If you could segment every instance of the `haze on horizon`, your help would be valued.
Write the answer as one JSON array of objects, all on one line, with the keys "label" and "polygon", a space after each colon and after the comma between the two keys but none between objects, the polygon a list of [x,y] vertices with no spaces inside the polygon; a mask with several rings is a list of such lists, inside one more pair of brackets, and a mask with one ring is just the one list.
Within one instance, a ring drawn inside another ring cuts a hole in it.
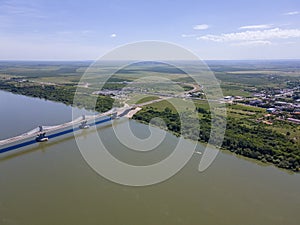
[{"label": "haze on horizon", "polygon": [[116,0],[107,1],[103,0],[70,1],[22,0],[0,0],[0,60],[94,60],[112,49],[125,44],[145,40],[157,40],[170,42],[181,46],[190,50],[205,60],[282,59],[300,59],[300,2],[291,0],[247,0],[243,1],[235,0],[222,1],[212,0],[162,1],[158,0],[142,2],[135,0],[126,1]]}]

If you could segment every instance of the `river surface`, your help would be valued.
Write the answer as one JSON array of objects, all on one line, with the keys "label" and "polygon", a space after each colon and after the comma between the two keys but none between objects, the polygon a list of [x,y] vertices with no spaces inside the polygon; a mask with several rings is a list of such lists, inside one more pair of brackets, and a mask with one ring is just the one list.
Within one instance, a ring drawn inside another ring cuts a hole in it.
[{"label": "river surface", "polygon": [[[0,225],[75,225],[171,225],[176,224],[193,225],[208,224],[215,225],[219,224],[230,225],[286,225],[299,224],[300,218],[300,174],[292,174],[274,167],[259,164],[253,161],[244,159],[225,152],[219,154],[211,166],[205,171],[201,173],[197,170],[201,155],[196,153],[181,171],[166,181],[155,185],[143,187],[132,187],[120,185],[112,182],[95,173],[84,160],[77,146],[73,135],[69,135],[62,138],[37,145],[25,149],[0,155]],[[71,120],[71,108],[62,104],[35,98],[31,98],[0,91],[0,139],[23,133],[39,125],[53,125]],[[169,133],[157,149],[146,154],[129,150],[118,141],[113,132],[112,126],[108,125],[97,129],[105,145],[110,147],[112,155],[126,162],[138,165],[156,162],[168,156],[172,151],[179,139]],[[129,123],[132,129],[141,137],[149,135],[148,126],[132,121],[119,121],[113,123],[114,129],[121,129]],[[83,136],[88,139],[91,131],[85,131]],[[199,144],[198,151],[203,150],[203,145]],[[78,114],[86,112],[78,110]],[[192,144],[188,140],[186,144]]]}]

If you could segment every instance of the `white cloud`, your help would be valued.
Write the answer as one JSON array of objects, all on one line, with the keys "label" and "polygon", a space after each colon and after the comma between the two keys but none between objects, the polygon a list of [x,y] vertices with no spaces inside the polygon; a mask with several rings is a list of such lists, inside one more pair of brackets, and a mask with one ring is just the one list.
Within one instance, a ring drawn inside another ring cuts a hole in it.
[{"label": "white cloud", "polygon": [[267,29],[272,27],[272,25],[270,24],[261,24],[259,25],[253,25],[243,26],[238,29]]},{"label": "white cloud", "polygon": [[186,38],[196,37],[198,35],[194,34],[182,34],[181,37]]},{"label": "white cloud", "polygon": [[300,14],[300,12],[298,11],[292,11],[290,12],[284,13],[284,15],[291,16],[292,15],[296,15]]},{"label": "white cloud", "polygon": [[219,35],[207,35],[201,36],[196,39],[201,40],[208,40],[218,42],[224,42],[245,41],[252,41],[263,40],[278,39],[299,38],[300,38],[300,29],[285,29],[275,28],[273,29],[261,30],[232,33],[228,33]]},{"label": "white cloud", "polygon": [[112,38],[114,38],[118,36],[114,33],[109,36]]},{"label": "white cloud", "polygon": [[272,42],[270,41],[259,40],[257,41],[252,41],[240,42],[232,44],[232,45],[237,46],[255,46],[268,45],[272,45]]},{"label": "white cloud", "polygon": [[209,25],[205,24],[198,24],[200,25],[196,25],[192,28],[195,30],[205,30],[209,28]]}]

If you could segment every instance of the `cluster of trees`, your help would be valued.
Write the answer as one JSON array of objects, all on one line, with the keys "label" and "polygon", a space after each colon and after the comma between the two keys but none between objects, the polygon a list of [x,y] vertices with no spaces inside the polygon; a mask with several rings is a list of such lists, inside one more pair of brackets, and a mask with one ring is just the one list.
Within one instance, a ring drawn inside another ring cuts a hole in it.
[{"label": "cluster of trees", "polygon": [[[234,153],[259,160],[263,162],[269,162],[279,167],[295,171],[299,171],[300,167],[300,152],[299,145],[295,143],[287,136],[263,127],[253,122],[251,125],[243,123],[243,120],[229,117],[227,121],[225,136],[223,141],[222,148],[229,150]],[[205,142],[209,141],[211,129],[211,117],[208,111],[201,108],[197,108],[197,112],[199,113],[199,122],[197,121],[186,112],[182,114],[175,113],[167,108],[163,111],[160,111],[151,107],[147,107],[134,115],[133,119],[148,123],[152,120],[152,118],[158,117],[164,120],[168,130],[178,135],[181,135],[182,130],[185,130],[183,136],[190,139]],[[185,119],[185,123],[181,125],[180,120],[183,116]],[[200,132],[199,129],[197,123],[200,124]]]},{"label": "cluster of trees", "polygon": [[150,120],[153,125],[155,125],[161,127],[165,124],[161,124],[159,120],[152,120],[155,118],[159,118],[163,119],[168,130],[178,135],[180,134],[181,128],[180,118],[178,113],[173,113],[171,109],[167,107],[162,111],[155,110],[153,107],[147,107],[140,112],[142,113],[138,113],[133,116],[133,119],[141,121],[146,123],[150,123]]},{"label": "cluster of trees", "polygon": [[271,163],[279,167],[296,171],[298,171],[300,167],[300,150],[298,144],[294,142],[285,135],[279,133],[265,128],[254,123],[251,127],[242,123],[238,120],[230,117],[227,121],[227,126],[225,138],[223,143],[223,147],[231,151],[244,156],[260,160],[260,161],[267,162]]},{"label": "cluster of trees", "polygon": [[112,108],[114,101],[115,100],[108,96],[98,96],[95,106],[95,96],[93,96],[89,93],[79,93],[79,97],[80,101],[73,103],[74,96],[77,89],[73,86],[44,85],[43,86],[39,85],[35,85],[24,83],[12,82],[0,81],[0,85],[1,89],[14,93],[34,97],[36,97],[48,100],[60,102],[65,104],[84,108],[90,110],[95,110],[99,112],[103,112],[107,111]]}]

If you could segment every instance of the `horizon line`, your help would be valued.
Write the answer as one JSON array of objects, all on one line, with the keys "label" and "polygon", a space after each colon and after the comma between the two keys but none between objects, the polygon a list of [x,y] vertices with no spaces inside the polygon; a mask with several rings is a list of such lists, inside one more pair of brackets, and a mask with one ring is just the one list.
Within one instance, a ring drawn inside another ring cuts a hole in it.
[{"label": "horizon line", "polygon": [[[0,59],[0,62],[94,62],[98,60],[96,59],[97,60],[90,59]],[[200,59],[198,60],[205,61],[296,61],[300,60],[300,58],[295,58],[279,59],[281,58],[275,59],[271,59],[267,58],[269,59]],[[140,59],[134,59],[122,60],[115,59],[117,60],[102,60],[105,61],[135,61]],[[197,60],[183,60],[185,59],[179,60],[181,59],[176,60],[172,60],[164,59],[167,61],[199,61]],[[151,60],[154,61],[156,60]]]}]

